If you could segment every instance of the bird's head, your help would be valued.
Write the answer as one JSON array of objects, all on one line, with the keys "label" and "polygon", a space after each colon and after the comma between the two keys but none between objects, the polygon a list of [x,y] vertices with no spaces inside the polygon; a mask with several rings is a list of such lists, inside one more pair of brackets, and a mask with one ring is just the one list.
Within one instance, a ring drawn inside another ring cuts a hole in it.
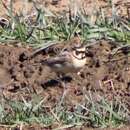
[{"label": "bird's head", "polygon": [[85,58],[86,58],[86,48],[82,45],[78,46],[80,45],[78,45],[73,48],[72,49],[72,54],[76,59],[81,60]]}]

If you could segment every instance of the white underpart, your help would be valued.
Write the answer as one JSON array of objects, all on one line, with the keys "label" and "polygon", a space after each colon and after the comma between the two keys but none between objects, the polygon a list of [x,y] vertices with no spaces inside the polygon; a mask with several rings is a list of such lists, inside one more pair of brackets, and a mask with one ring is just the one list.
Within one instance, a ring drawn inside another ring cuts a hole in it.
[{"label": "white underpart", "polygon": [[78,68],[82,68],[86,63],[86,58],[82,58],[82,54],[77,55],[79,56],[75,56],[78,58],[76,58],[72,56],[72,58],[73,66],[78,69]]},{"label": "white underpart", "polygon": [[86,63],[86,58],[85,58],[81,60],[74,58],[72,58],[72,61],[75,68],[82,68]]},{"label": "white underpart", "polygon": [[[86,61],[85,54],[80,54],[76,55],[74,51],[72,57],[73,66],[78,69],[78,68],[82,68],[86,63]],[[79,51],[85,51],[85,48],[81,48],[83,49],[79,49]],[[73,57],[73,55],[74,55],[74,56]]]}]

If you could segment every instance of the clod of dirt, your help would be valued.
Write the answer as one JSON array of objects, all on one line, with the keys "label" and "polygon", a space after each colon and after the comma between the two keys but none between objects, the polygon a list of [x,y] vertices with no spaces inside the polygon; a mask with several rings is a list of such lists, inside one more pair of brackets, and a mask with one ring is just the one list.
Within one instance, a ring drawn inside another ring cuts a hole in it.
[{"label": "clod of dirt", "polygon": [[24,51],[21,55],[20,53],[19,60],[21,62],[22,62],[28,59],[28,56]]}]

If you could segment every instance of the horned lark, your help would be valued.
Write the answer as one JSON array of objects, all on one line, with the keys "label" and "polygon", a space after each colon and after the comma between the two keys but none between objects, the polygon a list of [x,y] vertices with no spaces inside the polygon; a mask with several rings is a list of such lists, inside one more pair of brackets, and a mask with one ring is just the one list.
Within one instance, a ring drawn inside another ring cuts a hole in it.
[{"label": "horned lark", "polygon": [[85,47],[75,47],[70,50],[66,50],[62,51],[59,55],[53,58],[50,58],[45,61],[41,62],[44,64],[45,64],[51,68],[54,72],[63,74],[71,72],[79,72],[82,67],[86,64],[86,60],[85,51],[86,51]]}]

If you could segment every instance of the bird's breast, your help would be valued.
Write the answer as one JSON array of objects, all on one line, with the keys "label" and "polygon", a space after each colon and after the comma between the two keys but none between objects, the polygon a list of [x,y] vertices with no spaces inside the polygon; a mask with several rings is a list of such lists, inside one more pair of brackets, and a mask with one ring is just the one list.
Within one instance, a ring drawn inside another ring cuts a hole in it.
[{"label": "bird's breast", "polygon": [[86,58],[80,60],[75,58],[74,57],[72,61],[75,68],[83,68],[81,67],[85,66],[86,62]]}]

